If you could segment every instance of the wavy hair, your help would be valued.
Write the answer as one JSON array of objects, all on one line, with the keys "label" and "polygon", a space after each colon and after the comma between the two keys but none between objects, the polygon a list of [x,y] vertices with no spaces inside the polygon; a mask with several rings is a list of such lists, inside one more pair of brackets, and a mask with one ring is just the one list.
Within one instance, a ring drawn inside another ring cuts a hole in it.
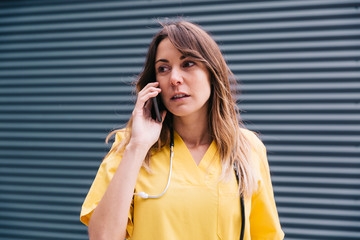
[{"label": "wavy hair", "polygon": [[[210,74],[211,93],[209,101],[208,117],[209,117],[208,125],[209,133],[216,143],[222,166],[222,178],[228,178],[233,174],[234,168],[238,171],[240,180],[239,191],[246,196],[250,196],[255,191],[257,184],[251,161],[251,147],[249,141],[239,128],[244,128],[236,102],[233,96],[231,86],[236,86],[236,81],[234,75],[228,67],[218,46],[211,36],[199,26],[184,20],[179,21],[161,23],[162,29],[154,37],[149,47],[143,71],[139,75],[136,85],[137,93],[149,83],[156,79],[155,64],[155,59],[158,46],[163,39],[168,38],[171,42],[183,55],[191,57],[205,64]],[[169,144],[170,138],[170,130],[172,126],[172,114],[168,112],[164,121],[160,136],[158,140],[149,151],[143,163],[143,167],[150,171],[150,159],[153,154],[161,150],[164,145]],[[106,138],[106,143],[113,133],[121,131],[126,131],[125,138],[122,142],[112,148],[110,152],[123,150],[130,140],[132,121],[131,117],[126,128],[112,131]]]}]

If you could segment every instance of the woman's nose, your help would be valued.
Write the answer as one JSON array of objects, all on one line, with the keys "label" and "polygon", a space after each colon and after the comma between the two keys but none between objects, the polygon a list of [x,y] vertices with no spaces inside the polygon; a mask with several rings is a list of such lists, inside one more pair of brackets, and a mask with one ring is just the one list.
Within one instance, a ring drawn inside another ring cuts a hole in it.
[{"label": "woman's nose", "polygon": [[173,68],[171,72],[170,79],[170,81],[171,85],[176,86],[183,83],[183,77],[181,71],[175,68]]}]

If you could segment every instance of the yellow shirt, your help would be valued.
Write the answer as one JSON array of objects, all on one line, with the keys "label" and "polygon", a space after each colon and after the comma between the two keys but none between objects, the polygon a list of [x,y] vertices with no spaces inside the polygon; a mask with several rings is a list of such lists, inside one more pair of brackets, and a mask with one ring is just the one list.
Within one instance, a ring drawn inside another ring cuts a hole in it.
[{"label": "yellow shirt", "polygon": [[[134,196],[129,213],[127,231],[127,239],[136,240],[152,239],[161,240],[220,240],[238,240],[240,235],[241,217],[240,203],[237,182],[235,173],[229,181],[218,181],[221,173],[221,165],[215,142],[212,142],[200,163],[196,165],[194,159],[179,135],[174,133],[174,154],[172,175],[170,185],[167,191],[160,199],[143,199],[138,196]],[[245,234],[244,239],[248,240],[252,239],[267,240],[283,239],[284,235],[280,225],[274,199],[265,147],[259,139],[252,132],[242,129],[252,143],[252,157],[259,176],[259,187],[252,197],[245,199]],[[152,174],[148,173],[144,168],[140,170],[134,192],[145,192],[152,196],[162,193],[167,183],[170,164],[170,151],[167,145],[163,150],[152,157],[151,164]],[[121,153],[116,155],[112,154],[106,157],[101,164],[95,179],[83,204],[80,218],[83,223],[87,225],[93,211],[101,199],[121,160]],[[115,144],[121,141],[122,135],[117,132]]]}]

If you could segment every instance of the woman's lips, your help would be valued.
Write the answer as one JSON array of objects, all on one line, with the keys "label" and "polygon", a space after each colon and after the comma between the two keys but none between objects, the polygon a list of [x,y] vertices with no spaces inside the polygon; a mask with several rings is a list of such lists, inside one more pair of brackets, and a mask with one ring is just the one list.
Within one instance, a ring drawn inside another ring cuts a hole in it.
[{"label": "woman's lips", "polygon": [[181,93],[182,94],[176,94],[170,99],[173,100],[178,100],[186,98],[190,96],[190,95],[185,94]]}]

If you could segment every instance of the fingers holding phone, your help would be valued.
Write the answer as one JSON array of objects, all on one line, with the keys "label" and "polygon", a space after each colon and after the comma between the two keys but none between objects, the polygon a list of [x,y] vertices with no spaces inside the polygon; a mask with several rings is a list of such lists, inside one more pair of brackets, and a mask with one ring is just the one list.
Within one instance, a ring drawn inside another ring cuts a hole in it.
[{"label": "fingers holding phone", "polygon": [[162,89],[158,88],[159,84],[158,82],[151,82],[144,87],[138,94],[137,101],[134,109],[132,115],[133,120],[132,127],[132,138],[137,140],[148,146],[152,146],[158,138],[160,134],[162,126],[162,122],[166,114],[166,111],[162,111],[161,105],[158,100],[152,100],[157,98],[160,99],[159,95]]},{"label": "fingers holding phone", "polygon": [[153,82],[148,84],[138,93],[137,99],[133,113],[139,113],[143,112],[144,108],[146,109],[150,107],[147,103],[150,98],[155,97],[161,92],[161,89],[157,87],[160,84],[157,82]]}]

